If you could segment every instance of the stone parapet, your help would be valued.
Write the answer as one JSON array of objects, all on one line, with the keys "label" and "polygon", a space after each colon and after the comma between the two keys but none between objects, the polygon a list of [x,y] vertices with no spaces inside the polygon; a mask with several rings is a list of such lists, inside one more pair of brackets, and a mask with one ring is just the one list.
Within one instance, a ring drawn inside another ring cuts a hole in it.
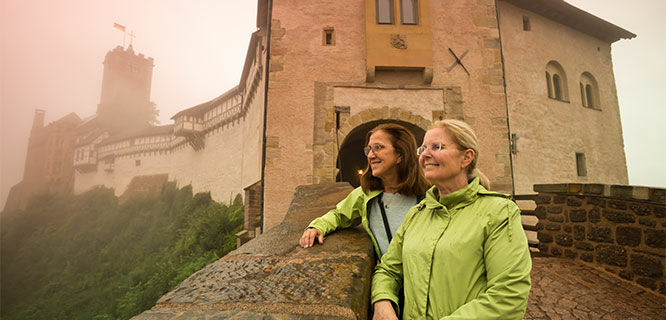
[{"label": "stone parapet", "polygon": [[367,319],[372,271],[375,264],[374,248],[365,231],[359,228],[343,230],[326,237],[324,246],[318,245],[305,249],[298,247],[298,240],[309,222],[332,208],[352,190],[347,183],[331,184],[302,186],[298,187],[284,220],[278,225],[186,279],[178,287],[161,298],[153,308],[133,318],[137,320],[150,319],[253,318],[270,319]]},{"label": "stone parapet", "polygon": [[571,183],[573,184],[551,184],[535,185],[533,190],[539,193],[535,199],[537,206],[535,213],[539,219],[538,228],[539,249],[542,253],[553,256],[561,256],[582,261],[662,294],[666,295],[666,206],[665,199],[666,189],[618,185],[586,184]]}]

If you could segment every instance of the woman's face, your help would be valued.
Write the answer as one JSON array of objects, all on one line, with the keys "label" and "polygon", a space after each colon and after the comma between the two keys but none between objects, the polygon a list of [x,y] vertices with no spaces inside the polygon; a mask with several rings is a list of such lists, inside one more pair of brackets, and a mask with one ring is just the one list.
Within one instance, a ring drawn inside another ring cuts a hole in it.
[{"label": "woman's face", "polygon": [[370,166],[372,175],[381,179],[391,177],[398,174],[397,168],[397,164],[402,161],[402,157],[397,153],[395,148],[392,145],[389,134],[382,130],[379,130],[371,135],[368,142],[368,146],[372,149],[367,155],[367,159]]},{"label": "woman's face", "polygon": [[[463,179],[465,182],[467,177],[466,168],[470,163],[469,153],[472,150],[463,151],[459,150],[459,146],[454,142],[450,133],[440,128],[435,128],[427,131],[424,137],[423,145],[428,148],[423,151],[419,157],[419,163],[424,172],[425,177],[434,184],[438,185],[451,183]],[[441,149],[437,151],[433,150],[433,146],[437,146],[441,144]]]}]

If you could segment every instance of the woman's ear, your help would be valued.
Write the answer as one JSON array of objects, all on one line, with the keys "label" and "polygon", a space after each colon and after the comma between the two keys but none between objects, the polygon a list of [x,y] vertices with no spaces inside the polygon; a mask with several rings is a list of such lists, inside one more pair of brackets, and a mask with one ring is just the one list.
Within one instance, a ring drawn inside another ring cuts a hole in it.
[{"label": "woman's ear", "polygon": [[475,154],[474,150],[471,149],[467,149],[463,151],[463,158],[461,163],[461,167],[463,168],[467,168],[475,158]]}]

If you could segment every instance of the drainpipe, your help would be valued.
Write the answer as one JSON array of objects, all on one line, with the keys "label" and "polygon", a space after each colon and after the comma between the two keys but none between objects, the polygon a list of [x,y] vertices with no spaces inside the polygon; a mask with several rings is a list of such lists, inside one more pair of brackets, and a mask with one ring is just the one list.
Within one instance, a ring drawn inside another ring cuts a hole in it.
[{"label": "drainpipe", "polygon": [[268,91],[269,87],[270,59],[272,16],[272,8],[273,0],[267,0],[267,21],[266,25],[267,30],[266,35],[266,51],[265,74],[265,90],[264,99],[263,130],[262,153],[261,180],[261,200],[260,209],[261,211],[260,228],[262,234],[264,231],[264,216],[265,182],[266,151],[266,147],[267,135],[266,137],[267,119]]},{"label": "drainpipe", "polygon": [[506,115],[507,131],[508,131],[507,135],[509,143],[509,156],[510,164],[511,180],[512,184],[511,189],[511,193],[512,197],[515,197],[515,183],[513,161],[513,150],[512,146],[514,142],[512,138],[511,128],[509,118],[510,115],[509,110],[508,98],[507,91],[506,76],[504,56],[502,42],[502,36],[500,24],[500,18],[498,6],[498,0],[495,0],[495,6],[497,26],[499,38],[500,53],[502,69],[502,73],[505,101]]}]

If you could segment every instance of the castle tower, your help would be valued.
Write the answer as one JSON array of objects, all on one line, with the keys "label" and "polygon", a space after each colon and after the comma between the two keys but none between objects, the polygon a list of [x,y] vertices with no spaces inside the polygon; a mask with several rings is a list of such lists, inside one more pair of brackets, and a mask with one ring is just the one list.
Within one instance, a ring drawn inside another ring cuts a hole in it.
[{"label": "castle tower", "polygon": [[153,65],[153,58],[146,57],[142,54],[135,54],[131,45],[125,50],[121,45],[107,53],[104,62],[103,80],[100,101],[97,112],[100,122],[104,127],[112,131],[133,131],[147,126],[154,122],[156,115],[154,105],[150,100],[150,96]]},{"label": "castle tower", "polygon": [[74,129],[81,123],[81,119],[73,112],[45,126],[44,127],[45,110],[36,109],[34,115],[32,128],[28,144],[23,177],[22,181],[11,188],[4,210],[24,209],[32,196],[44,193],[68,193],[72,191],[74,175],[72,164],[75,139]]}]

